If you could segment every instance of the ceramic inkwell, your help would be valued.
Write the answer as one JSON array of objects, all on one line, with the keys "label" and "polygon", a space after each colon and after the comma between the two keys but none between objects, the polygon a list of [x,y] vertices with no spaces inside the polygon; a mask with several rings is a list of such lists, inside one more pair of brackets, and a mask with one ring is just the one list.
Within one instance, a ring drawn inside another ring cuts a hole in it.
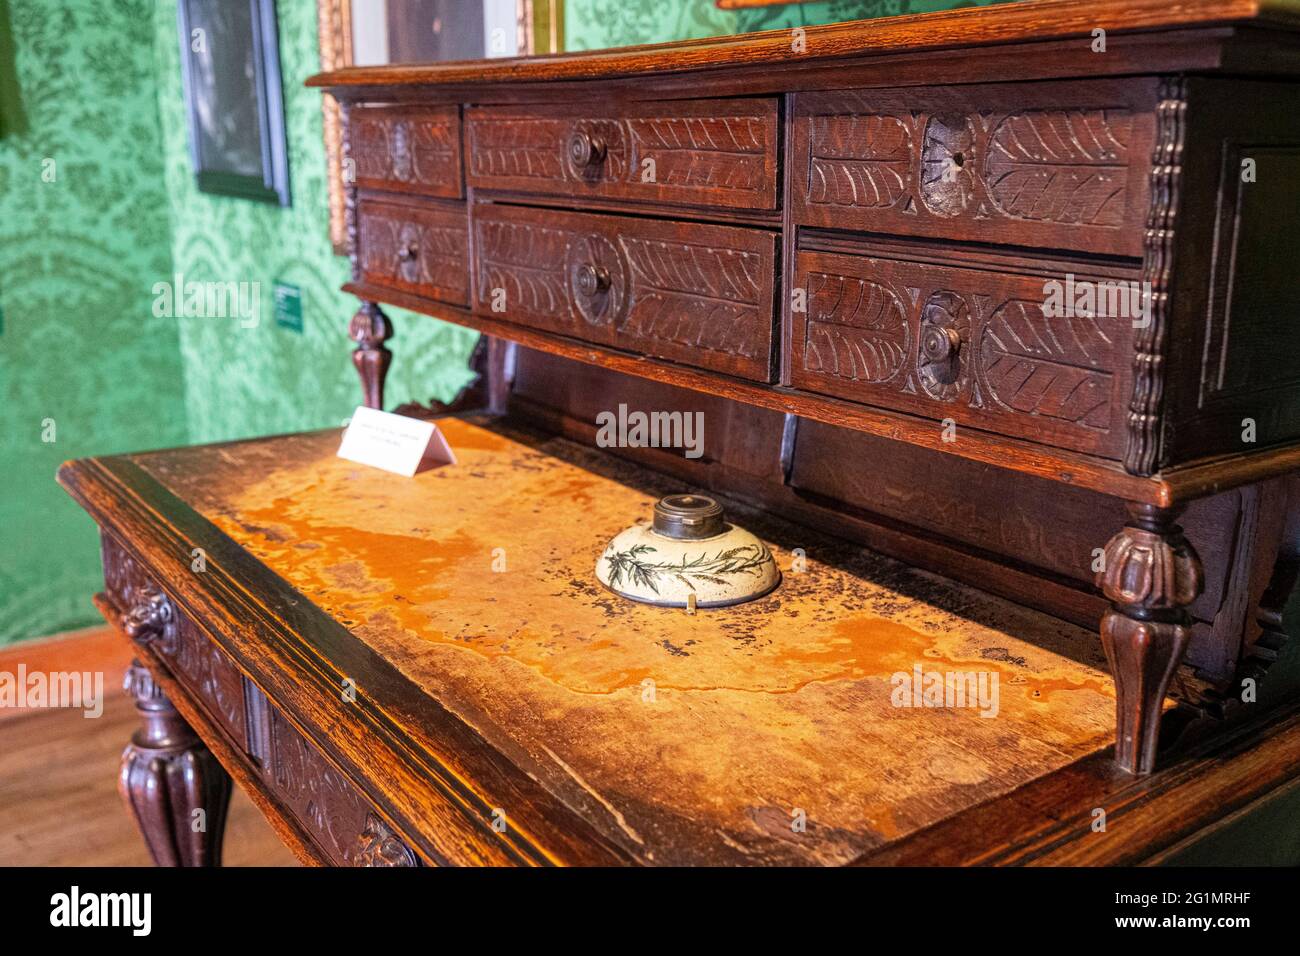
[{"label": "ceramic inkwell", "polygon": [[614,536],[596,563],[596,576],[603,585],[624,598],[665,607],[725,607],[765,596],[779,584],[781,576],[770,550],[753,534],[725,521],[722,507],[712,498],[694,493],[666,496],[655,504],[652,524],[638,524]]}]

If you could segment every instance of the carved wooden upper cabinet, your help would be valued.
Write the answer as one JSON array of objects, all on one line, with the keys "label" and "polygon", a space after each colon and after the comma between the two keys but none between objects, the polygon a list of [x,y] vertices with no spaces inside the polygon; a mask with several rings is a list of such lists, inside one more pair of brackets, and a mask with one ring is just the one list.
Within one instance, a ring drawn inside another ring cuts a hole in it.
[{"label": "carved wooden upper cabinet", "polygon": [[1296,323],[1300,150],[1300,15],[1294,2],[1047,1],[669,45],[511,61],[345,69],[311,79],[347,105],[344,147],[357,172],[348,189],[355,291],[363,300],[407,306],[557,354],[1161,506],[1286,470],[1300,461],[1300,339]]}]

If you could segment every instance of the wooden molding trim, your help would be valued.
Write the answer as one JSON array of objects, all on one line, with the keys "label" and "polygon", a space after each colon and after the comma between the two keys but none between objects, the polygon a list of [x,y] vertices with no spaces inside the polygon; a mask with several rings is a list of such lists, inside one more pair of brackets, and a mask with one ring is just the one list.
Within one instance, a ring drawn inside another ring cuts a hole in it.
[{"label": "wooden molding trim", "polygon": [[444,84],[600,79],[750,66],[847,57],[976,47],[1001,43],[1087,37],[1097,28],[1114,34],[1259,21],[1283,29],[1300,29],[1300,6],[1290,0],[1037,0],[1028,2],[832,24],[805,28],[802,52],[792,49],[791,31],[785,30],[570,54],[448,63],[336,69],[311,77],[306,84],[315,87],[379,87],[395,84]]},{"label": "wooden molding trim", "polygon": [[1134,383],[1128,418],[1128,436],[1124,462],[1126,470],[1135,475],[1149,475],[1154,471],[1158,457],[1158,438],[1164,389],[1166,344],[1169,324],[1169,286],[1172,273],[1179,181],[1181,176],[1187,103],[1186,82],[1181,76],[1162,80],[1157,111],[1158,134],[1154,164],[1151,171],[1151,201],[1144,241],[1143,280],[1151,291],[1150,312],[1147,325],[1138,331],[1133,360]]}]

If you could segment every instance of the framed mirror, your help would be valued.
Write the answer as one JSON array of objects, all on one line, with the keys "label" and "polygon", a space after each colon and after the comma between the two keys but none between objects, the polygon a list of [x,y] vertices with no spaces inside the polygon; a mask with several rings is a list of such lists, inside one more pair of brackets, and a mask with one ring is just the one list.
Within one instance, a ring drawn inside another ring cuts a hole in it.
[{"label": "framed mirror", "polygon": [[[563,0],[317,0],[321,67],[324,72],[342,67],[522,56],[563,50]],[[327,157],[331,240],[336,253],[347,254],[341,169],[341,122],[338,103],[327,95],[323,96],[324,137]]]}]

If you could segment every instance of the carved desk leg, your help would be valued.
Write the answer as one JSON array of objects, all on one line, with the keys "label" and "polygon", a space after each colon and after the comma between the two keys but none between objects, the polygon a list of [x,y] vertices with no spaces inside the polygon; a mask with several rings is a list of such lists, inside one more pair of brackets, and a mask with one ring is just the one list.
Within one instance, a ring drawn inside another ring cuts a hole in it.
[{"label": "carved desk leg", "polygon": [[1199,558],[1174,522],[1179,511],[1129,503],[1130,521],[1106,546],[1098,583],[1112,605],[1101,621],[1101,639],[1114,676],[1117,694],[1116,762],[1122,769],[1135,774],[1147,774],[1153,770],[1163,703],[1170,680],[1184,656],[1190,632],[1189,606],[1201,592],[1203,579]]},{"label": "carved desk leg", "polygon": [[155,863],[160,866],[219,866],[225,821],[232,788],[231,778],[157,686],[148,670],[136,659],[127,672],[125,689],[134,696],[144,726],[136,732],[123,754],[119,782],[119,792],[136,819]]},{"label": "carved desk leg", "polygon": [[391,352],[383,343],[393,335],[390,321],[377,303],[364,300],[352,319],[349,328],[349,337],[358,344],[353,354],[353,362],[362,380],[365,406],[382,410],[385,377],[391,362]]}]

